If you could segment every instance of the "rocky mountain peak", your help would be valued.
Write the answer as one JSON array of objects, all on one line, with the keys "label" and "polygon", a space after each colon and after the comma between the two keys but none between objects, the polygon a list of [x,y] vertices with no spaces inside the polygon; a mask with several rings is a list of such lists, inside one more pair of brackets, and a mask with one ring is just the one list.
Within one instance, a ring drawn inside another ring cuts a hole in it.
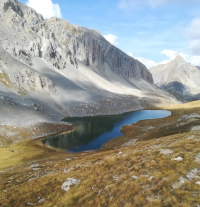
[{"label": "rocky mountain peak", "polygon": [[0,4],[0,8],[1,12],[7,12],[7,10],[11,9],[22,17],[23,17],[23,13],[20,7],[20,5],[18,1],[14,0],[1,0]]},{"label": "rocky mountain peak", "polygon": [[175,61],[180,61],[178,62],[182,61],[180,62],[186,62],[182,56],[179,55],[178,54],[174,60]]},{"label": "rocky mountain peak", "polygon": [[184,60],[179,54],[175,59],[171,61],[164,65],[159,65],[153,68],[151,68],[151,72],[153,76],[154,82],[155,84],[164,89],[168,90],[174,94],[179,98],[181,98],[185,100],[195,100],[200,98],[200,70],[193,66],[189,63]]}]

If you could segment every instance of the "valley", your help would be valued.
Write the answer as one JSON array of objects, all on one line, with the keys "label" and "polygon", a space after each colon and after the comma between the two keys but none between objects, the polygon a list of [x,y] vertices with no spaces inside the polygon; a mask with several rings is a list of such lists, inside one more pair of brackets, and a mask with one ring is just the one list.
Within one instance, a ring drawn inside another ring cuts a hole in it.
[{"label": "valley", "polygon": [[[162,108],[172,112],[171,116],[160,119],[139,121],[138,123],[122,127],[123,135],[106,143],[101,150],[76,153],[66,153],[41,146],[32,141],[21,142],[12,146],[1,147],[1,156],[0,160],[2,168],[0,177],[1,181],[1,206],[14,205],[23,206],[29,203],[38,204],[38,196],[45,200],[40,206],[64,205],[69,206],[107,205],[118,206],[119,204],[128,206],[135,205],[158,206],[168,205],[195,206],[200,202],[198,194],[199,190],[199,184],[198,186],[200,172],[198,171],[200,147],[200,136],[199,131],[200,119],[199,114],[200,112],[199,101]],[[80,179],[80,183],[76,186],[74,186],[67,192],[61,190],[62,183],[68,178]],[[175,160],[181,156],[181,161]],[[20,186],[20,191],[15,190]]]},{"label": "valley", "polygon": [[[116,207],[149,206],[200,207],[200,201],[200,101],[200,73],[199,66],[194,66],[189,63],[177,52],[167,50],[170,60],[163,64],[152,63],[155,67],[148,69],[144,64],[127,52],[127,54],[120,49],[118,44],[110,41],[97,30],[71,24],[65,19],[56,17],[46,18],[30,7],[16,0],[0,0],[0,207],[42,206],[46,207],[59,206],[87,206]],[[170,53],[177,54],[175,58],[171,58]]]}]

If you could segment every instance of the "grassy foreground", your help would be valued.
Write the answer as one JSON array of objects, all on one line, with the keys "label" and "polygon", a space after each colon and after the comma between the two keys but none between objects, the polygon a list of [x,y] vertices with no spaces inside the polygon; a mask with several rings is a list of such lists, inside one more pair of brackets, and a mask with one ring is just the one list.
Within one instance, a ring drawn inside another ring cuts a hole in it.
[{"label": "grassy foreground", "polygon": [[[106,144],[102,150],[75,154],[68,154],[56,151],[40,146],[30,141],[22,142],[11,146],[0,148],[0,169],[5,170],[0,172],[0,206],[89,206],[123,206],[127,207],[132,206],[174,206],[187,207],[192,206],[197,207],[200,203],[200,116],[200,101],[191,102],[191,103],[164,108],[172,111],[172,116],[161,119],[140,121],[139,123],[122,127],[123,136],[112,140]],[[69,178],[73,178],[81,180],[77,185],[73,186],[66,192],[61,189],[62,184]]]}]

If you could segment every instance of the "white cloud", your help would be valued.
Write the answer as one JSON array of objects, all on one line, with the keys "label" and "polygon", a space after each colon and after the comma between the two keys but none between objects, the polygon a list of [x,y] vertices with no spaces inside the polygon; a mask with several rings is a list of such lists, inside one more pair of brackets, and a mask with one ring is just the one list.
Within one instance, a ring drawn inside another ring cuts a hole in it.
[{"label": "white cloud", "polygon": [[132,57],[133,57],[141,62],[149,69],[156,66],[160,64],[165,64],[169,62],[174,59],[175,59],[176,56],[179,55],[187,62],[194,66],[200,66],[200,56],[195,55],[191,55],[184,53],[171,50],[164,50],[160,53],[163,54],[168,58],[160,62],[157,62],[157,63],[152,60],[140,57],[136,57],[130,52],[127,54]]},{"label": "white cloud", "polygon": [[128,55],[138,60],[144,64],[148,69],[156,66],[158,64],[152,60],[139,57],[136,57],[130,52],[129,51]]},{"label": "white cloud", "polygon": [[107,41],[116,46],[118,46],[119,45],[117,41],[116,43],[116,41],[118,37],[114,35],[110,34],[106,35],[104,35],[104,37]]},{"label": "white cloud", "polygon": [[200,26],[200,19],[196,18],[191,21],[190,25],[186,30],[187,33],[189,38],[189,48],[193,53],[195,55],[200,55],[200,28],[199,30]]},{"label": "white cloud", "polygon": [[[164,62],[168,62],[172,60],[178,55],[179,55],[187,62],[194,66],[200,66],[200,56],[196,55],[192,55],[184,53],[171,50],[164,50],[160,53],[165,55],[169,58],[167,60],[161,61]],[[157,64],[161,64],[161,62],[160,63]]]},{"label": "white cloud", "polygon": [[166,55],[169,59],[170,60],[174,59],[178,54],[178,52],[177,51],[169,50],[164,50],[160,53]]},{"label": "white cloud", "polygon": [[200,56],[196,55],[192,55],[185,53],[175,51],[171,50],[164,50],[160,53],[163,54],[165,54],[169,59],[165,61],[169,61],[168,62],[172,60],[178,55],[180,55],[184,60],[192,65],[196,66],[200,66]]},{"label": "white cloud", "polygon": [[28,0],[28,2],[26,2],[26,5],[33,8],[37,12],[43,15],[44,18],[48,18],[55,17],[62,18],[61,12],[59,4],[55,3],[55,4],[50,0]]}]

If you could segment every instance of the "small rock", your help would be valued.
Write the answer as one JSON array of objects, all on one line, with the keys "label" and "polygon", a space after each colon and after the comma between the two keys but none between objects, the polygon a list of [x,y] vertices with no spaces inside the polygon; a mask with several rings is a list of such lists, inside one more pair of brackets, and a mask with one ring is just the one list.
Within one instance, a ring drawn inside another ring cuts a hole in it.
[{"label": "small rock", "polygon": [[68,169],[64,169],[64,173],[67,173],[73,170],[75,168],[72,167]]},{"label": "small rock", "polygon": [[200,185],[200,181],[196,182],[195,183],[199,185]]},{"label": "small rock", "polygon": [[8,190],[4,190],[4,193],[8,192],[6,191]]},{"label": "small rock", "polygon": [[171,160],[178,161],[182,161],[183,159],[183,158],[179,156],[179,157],[171,159]]},{"label": "small rock", "polygon": [[168,154],[167,157],[171,157],[171,154]]},{"label": "small rock", "polygon": [[133,175],[132,178],[137,179],[138,179],[138,176]]},{"label": "small rock", "polygon": [[33,206],[35,204],[31,203],[27,203],[27,205],[32,205]]},{"label": "small rock", "polygon": [[62,190],[66,191],[70,190],[70,187],[74,185],[76,185],[81,182],[80,181],[79,179],[69,178],[63,183],[63,184],[61,188]]},{"label": "small rock", "polygon": [[68,161],[72,160],[70,158],[66,158],[67,162]]},{"label": "small rock", "polygon": [[164,154],[165,155],[174,153],[173,152],[173,150],[169,149],[160,149],[160,153]]},{"label": "small rock", "polygon": [[44,202],[45,200],[46,199],[41,199],[37,202],[40,204]]},{"label": "small rock", "polygon": [[104,191],[101,190],[100,189],[98,193],[100,194]]},{"label": "small rock", "polygon": [[39,164],[33,164],[33,165],[28,168],[28,169],[35,168],[39,167]]},{"label": "small rock", "polygon": [[151,175],[149,179],[150,181],[155,177],[152,176]]},{"label": "small rock", "polygon": [[194,169],[193,169],[189,172],[190,173],[185,176],[190,180],[194,179],[196,176],[198,172],[198,169],[196,168]]},{"label": "small rock", "polygon": [[182,177],[180,177],[179,180],[181,184],[184,184],[185,180],[186,181],[188,180]]},{"label": "small rock", "polygon": [[38,170],[42,168],[32,168],[33,171],[37,171]]}]

